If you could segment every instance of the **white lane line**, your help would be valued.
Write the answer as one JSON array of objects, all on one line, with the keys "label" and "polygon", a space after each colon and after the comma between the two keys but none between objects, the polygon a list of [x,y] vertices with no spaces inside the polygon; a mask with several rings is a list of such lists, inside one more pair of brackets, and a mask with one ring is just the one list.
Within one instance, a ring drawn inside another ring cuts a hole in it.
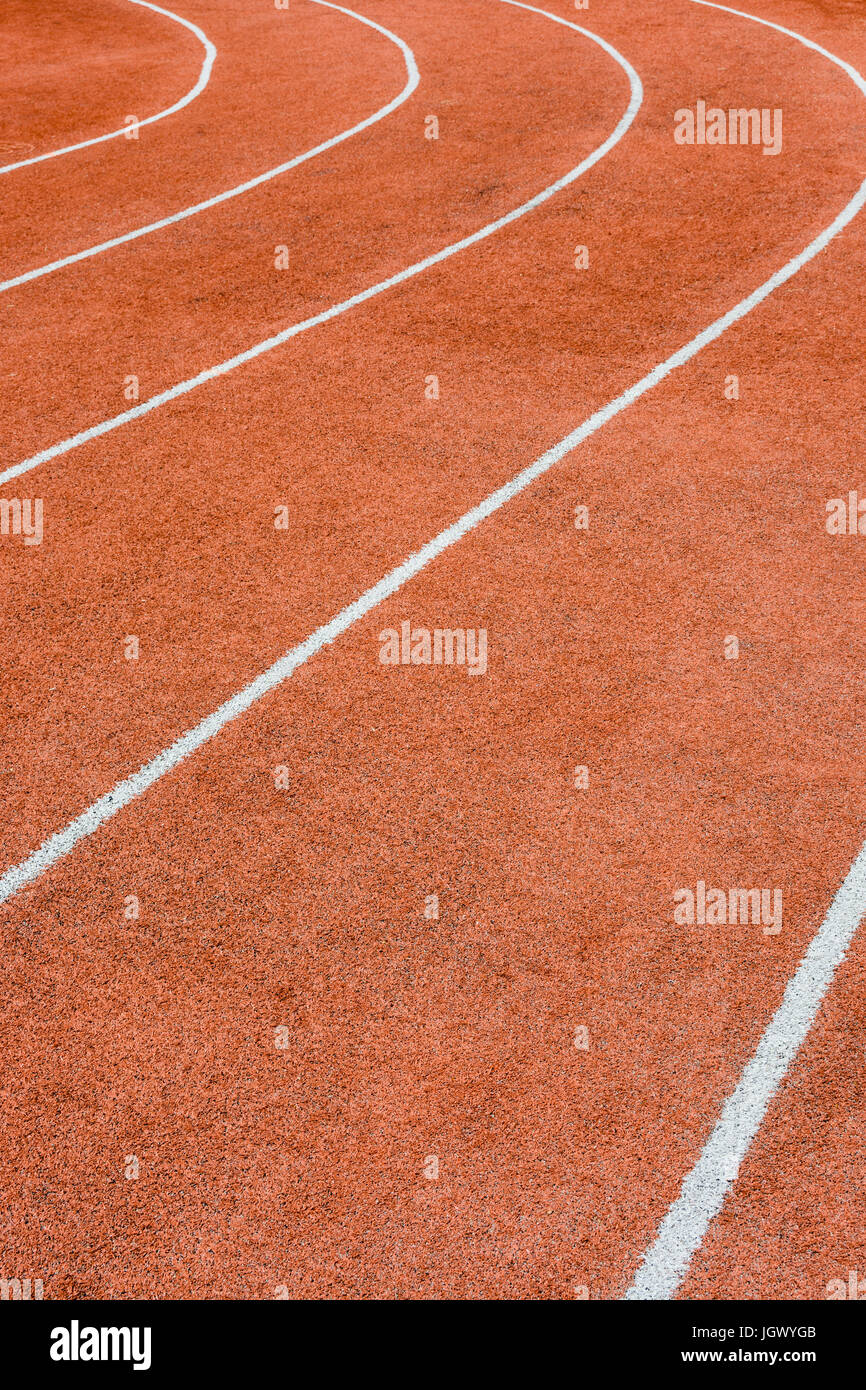
[{"label": "white lane line", "polygon": [[[138,122],[138,126],[144,126],[163,119],[179,111],[196,99],[208,84],[213,64],[217,54],[217,49],[201,28],[192,22],[148,0],[130,0],[134,3],[173,20],[194,34],[204,46],[205,56],[197,81],[186,95],[169,107]],[[125,125],[122,129],[111,132],[0,167],[0,174],[8,173],[21,168],[92,146],[123,136],[128,131]]]},{"label": "white lane line", "polygon": [[539,206],[587,172],[617,144],[631,124],[642,102],[643,94],[640,78],[626,59],[601,37],[571,22],[517,0],[503,1],[548,18],[589,38],[611,56],[627,74],[630,87],[630,101],[620,121],[604,142],[569,172],[521,205],[477,231],[386,279],[314,316],[293,325],[275,335],[125,411],[50,447],[0,473],[0,486],[42,464],[127,424],[278,347],[304,331],[326,322],[388,290],[417,276],[461,251],[480,242]]},{"label": "white lane line", "polygon": [[395,34],[378,23],[328,0],[312,1],[355,19],[386,37],[400,49],[406,66],[407,81],[399,95],[361,122],[299,155],[249,180],[164,218],[0,282],[1,293],[175,224],[244,194],[330,149],[378,122],[406,101],[418,85],[420,79],[414,56],[407,44]]},{"label": "white lane line", "polygon": [[[723,1110],[697,1162],[684,1180],[679,1194],[670,1207],[625,1296],[626,1300],[667,1300],[675,1295],[713,1219],[719,1213],[747,1152],[760,1127],[770,1103],[810,1029],[820,1005],[866,911],[866,848],[864,844],[836,895],[821,926],[786,989],[781,1003],[767,1026],[755,1052]],[[783,26],[708,0],[693,1],[761,24],[795,39],[842,69],[866,97],[866,81],[856,69],[816,43]],[[866,202],[866,182],[832,225],[782,273],[786,279],[848,223]]]},{"label": "white lane line", "polygon": [[866,848],[864,844],[831,904],[824,921],[785,990],[782,1002],[768,1025],[696,1163],[683,1182],[679,1196],[673,1201],[624,1298],[628,1300],[669,1300],[675,1295],[709,1226],[719,1212],[735,1180],[741,1164],[762,1123],[770,1103],[806,1037],[822,1001],[866,911]]}]

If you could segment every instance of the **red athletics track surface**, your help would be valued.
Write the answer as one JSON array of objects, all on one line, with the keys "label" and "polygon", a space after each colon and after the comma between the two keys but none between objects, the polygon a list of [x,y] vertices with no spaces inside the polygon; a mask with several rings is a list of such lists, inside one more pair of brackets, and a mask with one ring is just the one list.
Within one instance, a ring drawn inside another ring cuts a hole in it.
[{"label": "red athletics track surface", "polygon": [[[622,1297],[865,836],[862,561],[857,538],[827,536],[824,502],[862,485],[863,218],[751,315],[608,425],[2,908],[4,1105],[0,1270],[43,1278],[49,1298],[322,1298]],[[547,8],[604,36],[641,74],[645,101],[624,139],[580,181],[488,240],[141,419],[3,485],[2,496],[44,499],[44,544],[1,537],[3,869],[27,854],[420,546],[755,288],[829,224],[855,191],[866,165],[866,106],[842,71],[778,32],[687,1],[594,0],[586,14],[555,0]],[[560,178],[612,132],[630,97],[624,70],[580,33],[496,0],[358,0],[361,13],[396,32],[413,50],[422,79],[415,94],[382,122],[258,189],[177,225],[0,295],[0,468],[125,409],[123,379],[136,373],[144,399],[470,234]],[[3,279],[176,211],[334,136],[398,95],[407,75],[398,47],[356,20],[301,0],[286,13],[249,0],[175,0],[219,50],[209,85],[187,108],[139,133],[2,176]],[[863,941],[858,936],[679,1294],[689,1298],[811,1298],[864,1262]],[[1,133],[6,160],[85,139],[166,106],[193,85],[203,56],[192,34],[124,0],[18,0],[2,19],[17,71]],[[784,152],[675,145],[673,111],[697,102],[784,109]],[[782,888],[784,928],[676,926],[672,894],[697,881]],[[380,665],[378,633],[405,620],[424,627],[487,628],[489,671]],[[754,10],[866,70],[863,6],[842,0],[750,0]],[[574,270],[575,245],[590,247],[590,269]],[[277,244],[290,246],[290,270],[273,268]],[[739,635],[740,660],[723,659],[727,634]],[[576,764],[590,767],[589,790],[573,789]],[[140,637],[140,660],[124,660],[126,635]],[[577,503],[589,506],[588,533],[572,524]]]}]

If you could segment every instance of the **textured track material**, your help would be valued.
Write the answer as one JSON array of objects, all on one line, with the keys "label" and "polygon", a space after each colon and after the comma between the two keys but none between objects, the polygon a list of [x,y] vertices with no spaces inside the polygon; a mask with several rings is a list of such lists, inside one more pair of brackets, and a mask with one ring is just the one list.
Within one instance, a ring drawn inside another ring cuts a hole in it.
[{"label": "textured track material", "polygon": [[[863,8],[845,0],[761,0],[752,18],[693,0],[530,6],[491,0],[361,1],[358,15],[311,1],[177,0],[182,26],[127,0],[12,0],[0,19],[11,74],[0,134],[0,165],[82,145],[2,174],[0,282],[122,239],[0,295],[0,502],[42,502],[42,542],[14,533],[14,507],[0,507],[3,700],[0,717],[3,1142],[0,1276],[43,1278],[46,1298],[729,1298],[818,1299],[866,1263],[862,1080],[865,953],[858,874],[827,915],[865,840],[862,536],[827,533],[827,501],[862,492],[865,223],[856,200],[866,169],[866,99],[847,69],[866,72]],[[706,106],[783,112],[782,148],[676,143],[676,112]],[[676,903],[701,886],[781,893],[782,923],[676,921]],[[405,623],[418,657],[435,629],[486,634],[486,661],[400,661]],[[203,54],[192,24],[218,53],[197,97],[128,139],[90,140],[175,104],[199,80]],[[36,863],[33,853],[84,815],[94,822]],[[159,762],[187,730],[203,730],[184,753]],[[394,631],[398,664],[379,659]],[[128,411],[118,428],[76,439]]]}]

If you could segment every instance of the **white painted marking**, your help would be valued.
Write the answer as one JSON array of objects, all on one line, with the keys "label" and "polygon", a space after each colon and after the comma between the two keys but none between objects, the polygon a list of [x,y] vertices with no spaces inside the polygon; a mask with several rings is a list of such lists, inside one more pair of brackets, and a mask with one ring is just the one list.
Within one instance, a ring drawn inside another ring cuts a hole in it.
[{"label": "white painted marking", "polygon": [[630,98],[627,108],[611,135],[586,158],[561,178],[521,205],[472,234],[340,303],[285,330],[125,411],[50,447],[0,473],[0,486],[40,465],[129,423],[280,346],[304,331],[326,322],[388,290],[411,279],[463,250],[480,242],[539,206],[587,172],[617,144],[631,124],[642,102],[643,93],[640,79],[627,60],[602,38],[577,25],[517,0],[503,1],[553,20],[592,40],[613,58],[627,74],[630,87]]},{"label": "white painted marking", "polygon": [[[196,24],[148,0],[130,0],[134,3],[164,16],[178,23],[194,34],[204,46],[205,56],[197,81],[187,94],[171,106],[151,116],[142,119],[137,123],[141,127],[156,122],[178,112],[198,97],[208,83],[217,51],[212,42]],[[121,129],[0,167],[0,175],[34,164],[121,137],[126,134],[127,126]]]},{"label": "white painted marking", "polygon": [[386,37],[400,49],[406,66],[407,81],[399,95],[361,122],[299,155],[225,191],[161,219],[0,282],[0,294],[7,291],[152,233],[166,228],[244,194],[332,148],[383,119],[406,101],[418,85],[420,78],[413,53],[406,43],[394,33],[378,23],[328,0],[313,0],[313,2],[351,17]]},{"label": "white painted marking", "polygon": [[[780,1005],[767,1026],[755,1052],[725,1106],[697,1162],[684,1180],[679,1194],[670,1207],[625,1296],[626,1300],[668,1300],[675,1295],[712,1221],[720,1211],[745,1156],[762,1123],[770,1103],[808,1033],[820,1005],[866,911],[866,847],[865,843],[836,895],[819,930],[787,987]],[[783,26],[708,0],[693,1],[761,24],[795,39],[841,68],[866,97],[866,81],[857,70],[816,43]],[[827,231],[780,274],[786,279],[831,239],[860,209],[866,200],[866,180],[859,191]]]},{"label": "white painted marking", "polygon": [[736,1178],[742,1162],[761,1125],[769,1105],[805,1039],[866,910],[866,848],[864,844],[832,902],[823,923],[786,988],[782,1000],[724,1108],[696,1164],[684,1179],[680,1193],[665,1215],[655,1239],[647,1251],[625,1300],[665,1300],[673,1298],[713,1219],[717,1216]]}]

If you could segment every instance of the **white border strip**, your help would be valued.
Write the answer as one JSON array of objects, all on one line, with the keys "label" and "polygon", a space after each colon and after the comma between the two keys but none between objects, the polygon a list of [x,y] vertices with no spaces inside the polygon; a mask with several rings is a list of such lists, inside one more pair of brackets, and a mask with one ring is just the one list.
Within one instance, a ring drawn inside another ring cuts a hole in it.
[{"label": "white border strip", "polygon": [[[864,844],[836,895],[821,926],[786,989],[781,1004],[770,1021],[696,1163],[683,1182],[679,1196],[673,1201],[625,1296],[626,1300],[668,1300],[675,1295],[711,1223],[719,1212],[773,1098],[812,1025],[818,1009],[866,911],[866,848]],[[856,69],[809,39],[776,23],[706,0],[693,1],[761,24],[793,38],[842,69],[866,97],[866,81]],[[860,210],[866,200],[866,182],[828,230],[779,274],[786,279],[817,252]]]},{"label": "white border strip", "polygon": [[407,81],[399,95],[361,122],[299,155],[249,180],[164,218],[0,282],[0,293],[4,292],[142,237],[156,231],[161,230],[246,193],[330,149],[383,119],[407,100],[417,87],[420,79],[414,55],[406,43],[394,33],[376,22],[328,0],[312,1],[355,19],[386,37],[400,49],[406,66]]},{"label": "white border strip", "polygon": [[[217,49],[201,28],[192,22],[148,0],[130,0],[134,3],[173,20],[193,33],[204,46],[205,56],[197,81],[187,94],[168,108],[138,122],[139,127],[150,124],[176,113],[196,99],[208,84],[214,61],[217,55]],[[127,131],[127,127],[118,130],[0,167],[0,175],[50,159],[99,144],[123,136]]]},{"label": "white border strip", "polygon": [[312,317],[290,326],[281,332],[129,409],[48,448],[0,473],[0,486],[42,464],[146,415],[164,405],[284,344],[302,332],[326,322],[388,290],[417,276],[461,251],[482,241],[539,206],[586,173],[616,145],[632,123],[643,99],[641,80],[626,59],[601,37],[557,16],[516,0],[503,1],[548,18],[589,38],[611,56],[627,74],[630,86],[630,99],[625,112],[610,136],[576,167],[526,202],[472,234],[386,279]]}]

